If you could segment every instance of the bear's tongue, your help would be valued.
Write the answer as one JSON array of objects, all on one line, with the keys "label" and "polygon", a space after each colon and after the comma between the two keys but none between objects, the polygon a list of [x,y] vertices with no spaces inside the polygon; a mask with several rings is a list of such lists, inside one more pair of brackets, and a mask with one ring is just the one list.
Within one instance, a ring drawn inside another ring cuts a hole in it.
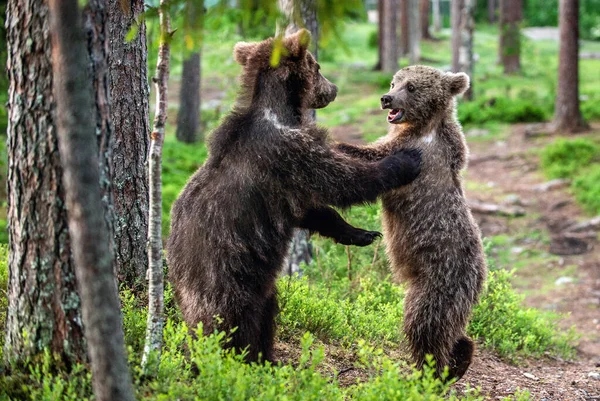
[{"label": "bear's tongue", "polygon": [[388,114],[387,119],[389,123],[393,123],[398,121],[402,119],[404,113],[404,109],[391,109]]}]

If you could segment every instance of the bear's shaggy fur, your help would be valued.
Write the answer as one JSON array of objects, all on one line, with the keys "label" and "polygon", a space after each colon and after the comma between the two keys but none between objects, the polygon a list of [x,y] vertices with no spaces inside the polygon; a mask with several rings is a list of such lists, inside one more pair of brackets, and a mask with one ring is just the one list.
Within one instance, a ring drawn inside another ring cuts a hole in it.
[{"label": "bear's shaggy fur", "polygon": [[234,109],[210,137],[208,160],[191,178],[172,208],[171,230],[167,246],[169,276],[186,323],[192,329],[202,322],[204,333],[210,333],[217,329],[233,332],[227,345],[240,351],[247,348],[247,361],[273,360],[274,318],[277,312],[276,284],[295,226],[334,236],[340,241],[372,243],[375,234],[351,227],[328,205],[346,207],[352,204],[375,200],[379,194],[412,181],[419,173],[420,155],[414,151],[402,151],[376,162],[356,160],[332,150],[325,130],[317,127],[305,117],[309,109],[323,107],[335,98],[337,88],[319,73],[319,67],[307,49],[309,36],[305,30],[283,41],[283,55],[277,68],[270,65],[274,38],[258,43],[237,43],[233,56],[243,67],[242,92]]},{"label": "bear's shaggy fur", "polygon": [[473,307],[477,300],[487,273],[480,232],[467,204],[463,192],[461,171],[466,165],[468,151],[461,127],[456,117],[454,96],[465,92],[469,85],[468,75],[445,73],[427,66],[411,66],[398,71],[393,78],[390,91],[381,98],[383,109],[391,109],[387,119],[392,125],[388,134],[373,145],[364,148],[340,143],[336,149],[361,159],[374,161],[405,148],[419,148],[422,152],[422,173],[412,184],[383,194],[383,214],[384,238],[395,276],[408,283],[404,315],[404,329],[414,361],[420,369],[424,363],[426,354],[432,354],[436,361],[437,374],[441,374],[445,366],[449,366],[451,378],[461,378],[471,363],[474,347],[473,341],[464,333]]}]

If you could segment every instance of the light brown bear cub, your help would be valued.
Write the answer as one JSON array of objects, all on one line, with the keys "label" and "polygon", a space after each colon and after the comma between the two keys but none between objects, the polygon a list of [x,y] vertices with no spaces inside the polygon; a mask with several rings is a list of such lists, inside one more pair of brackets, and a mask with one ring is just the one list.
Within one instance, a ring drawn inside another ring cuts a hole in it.
[{"label": "light brown bear cub", "polygon": [[382,109],[389,109],[388,122],[392,125],[388,134],[371,146],[361,147],[339,144],[338,149],[353,156],[374,161],[405,148],[416,148],[422,150],[422,170],[420,176],[410,185],[392,190],[382,196],[384,236],[394,275],[408,284],[404,310],[404,329],[414,361],[419,369],[424,365],[426,353],[434,355],[438,376],[448,365],[451,378],[460,379],[470,366],[474,349],[474,343],[464,332],[486,276],[486,266],[479,228],[473,218],[463,193],[461,171],[466,165],[468,151],[461,127],[456,117],[456,109],[454,97],[465,92],[469,85],[468,76],[462,73],[445,73],[433,68],[424,66],[411,66],[398,71],[393,78],[390,91],[381,98]]}]

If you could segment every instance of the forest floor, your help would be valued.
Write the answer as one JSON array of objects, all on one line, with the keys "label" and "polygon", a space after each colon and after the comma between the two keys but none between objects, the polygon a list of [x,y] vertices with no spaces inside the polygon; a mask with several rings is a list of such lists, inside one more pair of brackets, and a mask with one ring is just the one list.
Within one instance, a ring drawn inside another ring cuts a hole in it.
[{"label": "forest floor", "polygon": [[[523,207],[525,216],[516,218],[475,214],[485,237],[495,238],[499,249],[497,259],[502,268],[515,269],[515,287],[525,295],[525,303],[529,306],[566,314],[560,323],[566,330],[573,325],[581,337],[578,345],[576,359],[569,361],[551,358],[520,360],[516,362],[503,360],[487,349],[479,348],[472,366],[464,378],[453,387],[460,393],[476,387],[490,399],[499,399],[515,393],[519,389],[529,391],[532,399],[553,401],[600,400],[600,262],[600,248],[597,237],[579,240],[575,244],[565,243],[560,231],[571,223],[588,219],[565,186],[547,190],[540,190],[540,184],[547,182],[539,170],[538,157],[536,151],[552,141],[553,137],[526,138],[524,125],[515,125],[502,138],[470,140],[470,164],[465,180],[468,198],[482,202]],[[332,135],[338,141],[360,142],[360,136],[354,135],[352,130],[333,128]],[[327,350],[338,371],[351,368],[353,360],[335,360],[336,350]],[[350,383],[367,373],[352,368],[338,379]],[[279,345],[282,358],[287,359],[285,345]],[[600,134],[600,126],[596,126],[591,135]]]}]

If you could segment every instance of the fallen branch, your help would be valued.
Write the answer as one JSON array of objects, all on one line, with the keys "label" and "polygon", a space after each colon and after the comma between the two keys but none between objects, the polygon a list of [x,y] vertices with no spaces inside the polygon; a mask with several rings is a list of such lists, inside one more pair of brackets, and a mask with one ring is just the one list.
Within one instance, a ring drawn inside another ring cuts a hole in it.
[{"label": "fallen branch", "polygon": [[591,231],[600,231],[600,216],[597,216],[591,219],[580,223],[575,223],[563,231],[573,233]]},{"label": "fallen branch", "polygon": [[469,200],[468,204],[472,212],[480,214],[489,215],[494,215],[510,217],[518,217],[526,215],[525,209],[517,206],[506,206],[502,205],[479,202],[480,201]]},{"label": "fallen branch", "polygon": [[555,179],[545,183],[534,186],[533,189],[536,191],[542,192],[546,192],[552,190],[563,188],[569,185],[571,181],[568,179]]}]

